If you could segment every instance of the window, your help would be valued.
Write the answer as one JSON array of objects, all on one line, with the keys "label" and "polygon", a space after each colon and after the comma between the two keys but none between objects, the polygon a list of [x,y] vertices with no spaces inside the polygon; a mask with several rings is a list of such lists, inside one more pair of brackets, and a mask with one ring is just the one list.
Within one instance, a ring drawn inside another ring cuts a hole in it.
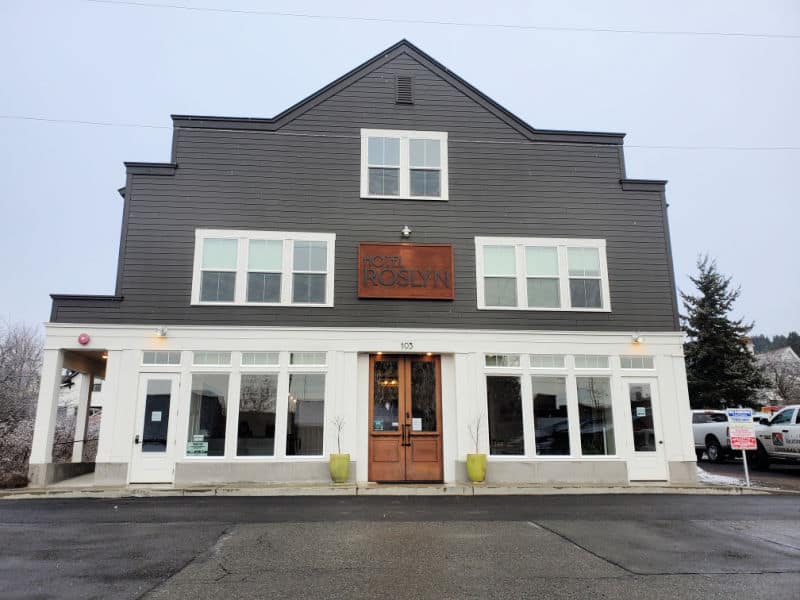
[{"label": "window", "polygon": [[326,352],[290,352],[290,365],[326,365]]},{"label": "window", "polygon": [[575,361],[575,367],[579,369],[609,369],[609,356],[593,355],[575,355],[574,359]]},{"label": "window", "polygon": [[239,401],[237,445],[237,456],[274,456],[275,438],[275,422],[278,378],[278,374],[242,374]]},{"label": "window", "polygon": [[195,265],[192,294],[192,304],[294,305],[333,306],[333,274],[335,234],[321,233],[221,230],[196,230]]},{"label": "window", "polygon": [[224,456],[228,388],[229,374],[192,374],[192,381],[189,418],[189,425],[186,452],[188,456]]},{"label": "window", "polygon": [[488,367],[520,367],[520,359],[519,355],[513,354],[487,354],[485,357],[485,365]]},{"label": "window", "polygon": [[142,365],[179,365],[181,360],[181,353],[178,351],[144,351],[142,355]]},{"label": "window", "polygon": [[791,419],[793,415],[794,409],[790,408],[791,409],[785,409],[777,413],[770,422],[770,425],[789,424],[791,423]]},{"label": "window", "polygon": [[287,423],[286,455],[311,455],[318,456],[323,454],[324,412],[325,380],[325,374],[291,373],[289,377],[289,395]]},{"label": "window", "polygon": [[94,393],[98,393],[102,392],[102,388],[103,380],[99,378],[97,378],[93,380],[92,385],[92,390],[90,390]]},{"label": "window", "polygon": [[279,363],[279,352],[243,352],[241,362],[242,366],[277,366]]},{"label": "window", "polygon": [[521,393],[520,378],[513,376],[486,376],[490,455],[524,455],[522,402]]},{"label": "window", "polygon": [[199,351],[193,353],[193,364],[201,366],[227,366],[231,364],[231,352],[207,351]]},{"label": "window", "polygon": [[532,377],[533,402],[536,455],[570,455],[568,412],[566,392],[566,379],[562,377]]},{"label": "window", "polygon": [[545,238],[519,238],[475,237],[478,297],[478,309],[610,311],[610,301],[605,252],[605,240]]},{"label": "window", "polygon": [[581,448],[582,455],[612,455],[616,453],[614,440],[613,417],[611,401],[611,386],[609,377],[576,377],[579,408]]},{"label": "window", "polygon": [[384,198],[429,199],[448,200],[448,177],[447,132],[431,132],[361,129],[361,196],[367,198]]},{"label": "window", "polygon": [[544,354],[531,354],[530,359],[532,368],[539,368],[546,369],[548,368],[561,369],[565,368],[565,362],[564,355]]},{"label": "window", "polygon": [[626,369],[654,369],[654,361],[653,356],[620,356],[621,368]]}]

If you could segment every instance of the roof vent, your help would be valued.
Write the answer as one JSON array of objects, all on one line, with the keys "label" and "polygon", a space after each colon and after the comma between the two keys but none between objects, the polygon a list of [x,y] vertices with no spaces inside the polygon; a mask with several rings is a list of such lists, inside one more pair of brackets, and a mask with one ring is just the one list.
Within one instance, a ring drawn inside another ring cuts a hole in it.
[{"label": "roof vent", "polygon": [[396,78],[396,103],[401,104],[414,104],[413,95],[412,76],[398,75]]}]

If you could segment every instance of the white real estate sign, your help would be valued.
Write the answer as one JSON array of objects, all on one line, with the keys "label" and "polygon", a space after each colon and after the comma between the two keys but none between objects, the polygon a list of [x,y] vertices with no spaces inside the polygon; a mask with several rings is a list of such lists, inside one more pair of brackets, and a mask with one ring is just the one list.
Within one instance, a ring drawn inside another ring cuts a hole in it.
[{"label": "white real estate sign", "polygon": [[730,441],[732,450],[756,450],[757,446],[755,434],[755,426],[753,420],[751,409],[728,409],[727,412],[729,425]]}]

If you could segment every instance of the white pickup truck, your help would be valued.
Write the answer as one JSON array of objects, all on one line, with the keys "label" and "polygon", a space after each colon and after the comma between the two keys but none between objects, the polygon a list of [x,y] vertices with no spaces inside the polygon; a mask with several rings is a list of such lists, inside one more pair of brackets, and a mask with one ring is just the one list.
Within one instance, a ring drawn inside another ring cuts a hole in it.
[{"label": "white pickup truck", "polygon": [[702,457],[704,452],[711,462],[721,462],[731,454],[728,420],[726,412],[721,410],[692,410],[692,424],[695,450],[698,462]]},{"label": "white pickup truck", "polygon": [[770,419],[761,419],[755,428],[758,449],[754,452],[748,452],[748,459],[756,469],[768,469],[771,463],[786,462],[800,464],[800,405],[790,405],[778,412]]}]

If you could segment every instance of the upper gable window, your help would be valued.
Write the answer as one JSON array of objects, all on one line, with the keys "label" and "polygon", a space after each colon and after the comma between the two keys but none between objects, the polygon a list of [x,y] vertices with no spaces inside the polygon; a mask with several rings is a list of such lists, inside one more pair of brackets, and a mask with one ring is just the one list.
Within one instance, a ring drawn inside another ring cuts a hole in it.
[{"label": "upper gable window", "polygon": [[476,237],[476,268],[479,309],[536,310],[610,311],[610,300],[605,251],[605,240],[575,239]]},{"label": "upper gable window", "polygon": [[427,199],[448,200],[448,190],[447,132],[431,132],[361,129],[361,196],[367,198]]},{"label": "upper gable window", "polygon": [[195,258],[192,291],[192,304],[289,305],[318,306],[333,306],[333,278],[335,234],[302,232],[249,231],[231,230],[198,230],[196,232]]}]

